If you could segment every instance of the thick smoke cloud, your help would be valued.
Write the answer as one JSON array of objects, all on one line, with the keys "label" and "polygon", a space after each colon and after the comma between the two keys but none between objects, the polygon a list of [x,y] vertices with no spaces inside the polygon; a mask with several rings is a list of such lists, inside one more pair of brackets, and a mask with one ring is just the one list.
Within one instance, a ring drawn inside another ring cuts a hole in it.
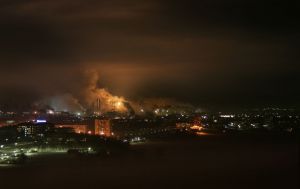
[{"label": "thick smoke cloud", "polygon": [[124,97],[113,96],[107,89],[101,88],[98,87],[99,77],[97,72],[90,70],[89,70],[85,72],[88,84],[87,82],[86,88],[82,90],[84,98],[84,101],[90,109],[97,109],[101,112],[116,111],[123,112],[127,110],[127,109],[124,105],[125,101]]},{"label": "thick smoke cloud", "polygon": [[91,111],[102,113],[113,111],[122,112],[128,111],[124,104],[126,102],[124,98],[112,95],[108,90],[103,88],[99,88],[98,84],[100,80],[97,72],[92,70],[84,70],[78,74],[78,79],[76,84],[70,88],[68,93],[62,93],[58,92],[54,95],[46,97],[32,104],[34,108],[41,109],[52,109],[56,111],[82,112]]},{"label": "thick smoke cloud", "polygon": [[131,99],[126,99],[123,97],[115,96],[108,91],[107,89],[98,87],[101,80],[98,73],[94,70],[87,70],[82,73],[82,85],[76,93],[76,91],[72,94],[64,94],[53,96],[48,97],[39,102],[33,104],[38,109],[51,109],[57,111],[84,112],[88,111],[92,111],[98,113],[116,112],[125,113],[129,113],[131,110],[137,114],[143,114],[146,112],[152,112],[157,109],[172,109],[172,113],[179,113],[185,110],[192,110],[195,108],[191,105],[186,103],[179,102],[173,99],[167,98],[144,98],[139,100]]},{"label": "thick smoke cloud", "polygon": [[50,109],[56,111],[74,112],[80,112],[80,113],[85,111],[85,108],[80,104],[78,99],[76,99],[73,95],[69,94],[61,94],[63,95],[52,96],[54,97],[49,97],[38,102],[34,103],[34,107],[38,110],[45,110]]}]

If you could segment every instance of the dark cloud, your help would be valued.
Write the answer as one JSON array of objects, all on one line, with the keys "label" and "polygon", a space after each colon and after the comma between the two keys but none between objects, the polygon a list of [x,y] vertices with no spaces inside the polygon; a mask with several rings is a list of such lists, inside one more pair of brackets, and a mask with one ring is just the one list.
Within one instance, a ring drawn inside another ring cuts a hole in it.
[{"label": "dark cloud", "polygon": [[169,97],[188,102],[207,105],[216,104],[251,104],[256,105],[275,104],[291,106],[298,106],[300,101],[299,96],[300,91],[296,86],[300,79],[298,47],[299,41],[298,11],[299,5],[294,2],[271,0],[262,1],[254,0],[237,1],[205,0],[200,1],[192,0],[183,1],[175,0],[113,0],[109,1],[95,0],[62,0],[58,1],[46,0],[10,0],[1,2],[0,13],[1,28],[0,33],[0,85],[1,89],[0,102],[8,104],[8,97],[30,102],[43,97],[52,95],[80,93],[84,81],[83,72],[88,69],[96,70],[100,75],[99,86],[107,88],[114,93],[131,98],[146,97]]}]

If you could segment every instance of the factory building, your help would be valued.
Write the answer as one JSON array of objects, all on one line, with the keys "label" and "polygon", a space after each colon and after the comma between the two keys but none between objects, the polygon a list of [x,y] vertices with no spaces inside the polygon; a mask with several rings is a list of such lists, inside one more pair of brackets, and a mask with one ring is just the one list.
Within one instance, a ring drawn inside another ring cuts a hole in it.
[{"label": "factory building", "polygon": [[86,124],[59,124],[54,127],[59,128],[69,128],[73,129],[75,133],[80,134],[91,134],[91,132],[92,131],[88,130],[88,125]]},{"label": "factory building", "polygon": [[82,134],[99,135],[109,137],[113,136],[111,125],[111,123],[109,119],[92,119],[82,122],[77,122],[73,123],[67,122],[56,123],[55,126],[57,128],[69,128],[73,130],[73,132],[77,133],[78,134]]}]

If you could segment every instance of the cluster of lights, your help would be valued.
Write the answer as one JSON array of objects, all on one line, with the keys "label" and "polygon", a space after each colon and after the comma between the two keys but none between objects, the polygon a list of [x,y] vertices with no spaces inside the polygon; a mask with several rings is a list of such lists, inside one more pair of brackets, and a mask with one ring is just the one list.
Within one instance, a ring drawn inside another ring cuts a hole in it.
[{"label": "cluster of lights", "polygon": [[203,128],[202,126],[194,125],[191,127],[190,128],[190,129],[195,130],[201,131]]},{"label": "cluster of lights", "polygon": [[236,116],[234,115],[220,115],[220,117],[225,118],[234,118]]}]

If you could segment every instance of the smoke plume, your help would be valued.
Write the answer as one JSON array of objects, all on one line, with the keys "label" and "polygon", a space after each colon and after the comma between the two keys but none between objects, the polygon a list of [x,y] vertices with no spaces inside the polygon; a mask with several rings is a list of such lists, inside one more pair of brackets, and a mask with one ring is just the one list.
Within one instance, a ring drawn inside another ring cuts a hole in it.
[{"label": "smoke plume", "polygon": [[100,79],[98,74],[97,72],[92,70],[89,70],[85,72],[86,83],[87,82],[83,88],[83,94],[84,104],[91,110],[99,111],[102,113],[113,111],[120,112],[124,112],[128,111],[124,103],[126,102],[125,98],[123,97],[115,96],[110,93],[107,89],[103,88],[99,88],[98,85]]}]

